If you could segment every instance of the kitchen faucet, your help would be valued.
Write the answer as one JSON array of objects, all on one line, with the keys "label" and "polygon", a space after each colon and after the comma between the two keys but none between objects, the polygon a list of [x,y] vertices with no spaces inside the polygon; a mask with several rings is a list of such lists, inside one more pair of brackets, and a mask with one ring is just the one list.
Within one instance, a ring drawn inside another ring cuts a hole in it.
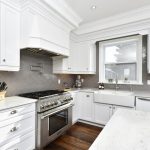
[{"label": "kitchen faucet", "polygon": [[108,71],[114,74],[115,74],[115,90],[117,91],[119,89],[118,82],[118,74],[110,69],[107,68],[106,71]]}]

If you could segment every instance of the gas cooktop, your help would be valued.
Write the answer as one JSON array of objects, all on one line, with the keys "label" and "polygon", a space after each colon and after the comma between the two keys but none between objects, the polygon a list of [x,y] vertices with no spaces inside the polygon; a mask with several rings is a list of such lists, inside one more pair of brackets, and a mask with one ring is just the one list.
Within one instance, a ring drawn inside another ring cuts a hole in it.
[{"label": "gas cooktop", "polygon": [[42,91],[27,93],[19,94],[19,96],[24,97],[36,99],[44,98],[45,97],[55,95],[60,95],[66,92],[62,90],[48,90],[46,91]]}]

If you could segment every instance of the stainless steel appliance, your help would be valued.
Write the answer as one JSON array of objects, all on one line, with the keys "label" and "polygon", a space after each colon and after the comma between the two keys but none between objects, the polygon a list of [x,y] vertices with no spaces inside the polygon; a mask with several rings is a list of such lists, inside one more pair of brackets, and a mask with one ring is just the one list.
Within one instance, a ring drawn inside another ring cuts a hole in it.
[{"label": "stainless steel appliance", "polygon": [[31,98],[38,99],[37,106],[37,149],[42,149],[49,143],[55,139],[63,133],[71,126],[72,122],[72,102],[73,98],[72,98],[70,93],[63,91],[55,90],[51,90],[49,91],[43,91],[30,93],[20,94],[19,96]]}]

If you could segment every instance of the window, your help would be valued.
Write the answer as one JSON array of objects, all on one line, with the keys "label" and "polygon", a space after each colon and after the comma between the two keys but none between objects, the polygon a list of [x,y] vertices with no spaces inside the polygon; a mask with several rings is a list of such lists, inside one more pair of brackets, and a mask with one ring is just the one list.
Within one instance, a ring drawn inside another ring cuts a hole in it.
[{"label": "window", "polygon": [[113,40],[109,40],[101,42],[99,42],[99,82],[110,83],[114,83],[117,81],[121,84],[142,84],[142,37],[141,35],[138,35],[134,36],[126,37],[122,38],[118,38]]}]

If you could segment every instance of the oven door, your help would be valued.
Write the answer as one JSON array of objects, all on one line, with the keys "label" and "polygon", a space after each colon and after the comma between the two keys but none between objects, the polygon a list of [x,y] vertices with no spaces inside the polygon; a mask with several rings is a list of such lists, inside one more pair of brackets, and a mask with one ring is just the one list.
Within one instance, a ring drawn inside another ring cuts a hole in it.
[{"label": "oven door", "polygon": [[41,143],[42,147],[46,146],[47,144],[55,139],[67,130],[72,124],[72,105],[62,106],[61,108],[57,108],[48,114],[44,115],[41,116],[41,133],[40,133],[41,135],[40,140],[41,138]]}]

